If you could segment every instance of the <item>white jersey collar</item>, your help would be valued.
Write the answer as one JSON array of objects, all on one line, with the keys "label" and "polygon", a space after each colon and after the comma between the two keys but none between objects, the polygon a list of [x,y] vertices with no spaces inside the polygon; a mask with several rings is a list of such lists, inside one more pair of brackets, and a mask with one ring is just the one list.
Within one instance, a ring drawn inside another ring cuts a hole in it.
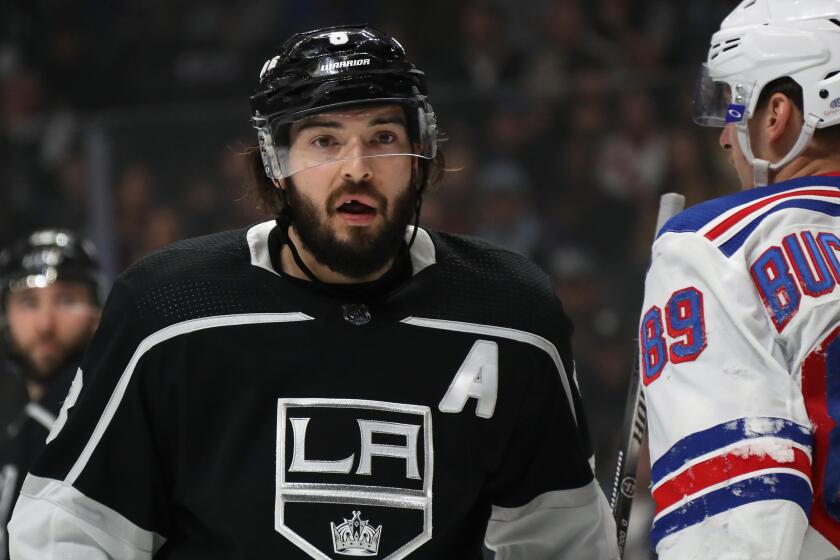
[{"label": "white jersey collar", "polygon": [[[266,270],[272,273],[277,274],[272,265],[268,244],[269,233],[276,227],[275,221],[271,220],[252,226],[246,233],[246,238],[249,248],[252,265]],[[434,244],[428,232],[421,228],[418,228],[417,234],[410,251],[413,275],[436,263],[436,252]],[[405,235],[406,242],[410,241],[414,228],[413,226],[408,226]]]}]

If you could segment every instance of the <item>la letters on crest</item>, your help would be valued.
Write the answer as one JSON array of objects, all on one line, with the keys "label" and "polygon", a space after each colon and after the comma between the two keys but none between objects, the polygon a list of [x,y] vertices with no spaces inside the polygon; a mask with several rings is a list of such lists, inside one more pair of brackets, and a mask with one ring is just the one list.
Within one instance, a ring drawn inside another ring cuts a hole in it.
[{"label": "la letters on crest", "polygon": [[[320,560],[341,558],[345,555],[365,555],[390,560],[398,560],[405,557],[431,538],[433,461],[432,418],[429,407],[376,401],[337,399],[278,399],[277,461],[275,511],[275,529],[312,557]],[[353,518],[364,521],[373,529],[380,528],[375,543],[370,542],[375,531],[360,531],[358,542],[354,542],[351,533],[344,545],[336,542],[336,527]]]}]

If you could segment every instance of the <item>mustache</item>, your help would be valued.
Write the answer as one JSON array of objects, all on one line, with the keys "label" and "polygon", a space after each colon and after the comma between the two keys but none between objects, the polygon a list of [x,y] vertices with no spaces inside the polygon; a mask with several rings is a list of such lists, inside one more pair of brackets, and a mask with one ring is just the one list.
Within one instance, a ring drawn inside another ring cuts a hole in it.
[{"label": "mustache", "polygon": [[373,184],[367,181],[353,182],[345,181],[329,195],[326,204],[328,214],[335,214],[338,201],[342,196],[363,195],[367,196],[375,200],[379,208],[383,213],[387,213],[388,202],[387,198],[377,190]]},{"label": "mustache", "polygon": [[46,334],[37,337],[33,342],[33,346],[36,346],[44,344],[48,344],[57,347],[63,351],[65,345],[61,343],[57,336],[53,334]]}]

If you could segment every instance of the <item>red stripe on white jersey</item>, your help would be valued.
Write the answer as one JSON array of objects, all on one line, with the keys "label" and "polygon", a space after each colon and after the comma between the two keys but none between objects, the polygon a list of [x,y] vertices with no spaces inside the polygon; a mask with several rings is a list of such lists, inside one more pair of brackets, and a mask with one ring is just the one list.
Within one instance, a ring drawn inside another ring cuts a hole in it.
[{"label": "red stripe on white jersey", "polygon": [[834,198],[840,198],[840,193],[837,189],[819,188],[808,188],[806,189],[796,190],[782,193],[759,200],[744,207],[729,216],[715,226],[706,233],[705,237],[711,241],[715,240],[734,227],[740,222],[765,207],[775,202],[786,199],[807,196],[816,196]]},{"label": "red stripe on white jersey", "polygon": [[[815,426],[813,452],[813,482],[814,498],[811,509],[810,524],[836,547],[840,548],[840,524],[828,514],[824,502],[824,482],[830,444],[829,435],[836,426],[828,411],[827,394],[827,373],[826,354],[819,349],[808,355],[802,366],[802,390],[808,415]],[[825,343],[840,335],[840,327],[829,334]]]},{"label": "red stripe on white jersey", "polygon": [[811,468],[809,454],[797,447],[790,447],[793,452],[793,462],[784,462],[776,459],[768,453],[758,454],[745,454],[737,450],[749,450],[746,442],[744,447],[737,448],[722,455],[718,455],[696,464],[655,488],[652,493],[656,504],[656,515],[686,497],[727,481],[750,473],[772,469],[785,469],[798,471],[810,480]]}]

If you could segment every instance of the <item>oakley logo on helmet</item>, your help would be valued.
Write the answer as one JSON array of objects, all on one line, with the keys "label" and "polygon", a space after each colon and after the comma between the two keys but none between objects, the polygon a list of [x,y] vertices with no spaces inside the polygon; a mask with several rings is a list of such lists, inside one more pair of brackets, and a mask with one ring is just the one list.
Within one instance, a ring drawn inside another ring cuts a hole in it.
[{"label": "oakley logo on helmet", "polygon": [[739,122],[743,119],[746,108],[744,105],[739,105],[731,104],[728,109],[725,120],[727,124]]},{"label": "oakley logo on helmet", "polygon": [[349,60],[324,64],[319,67],[319,72],[322,73],[332,72],[350,67],[370,65],[371,61],[368,57],[364,59]]}]

